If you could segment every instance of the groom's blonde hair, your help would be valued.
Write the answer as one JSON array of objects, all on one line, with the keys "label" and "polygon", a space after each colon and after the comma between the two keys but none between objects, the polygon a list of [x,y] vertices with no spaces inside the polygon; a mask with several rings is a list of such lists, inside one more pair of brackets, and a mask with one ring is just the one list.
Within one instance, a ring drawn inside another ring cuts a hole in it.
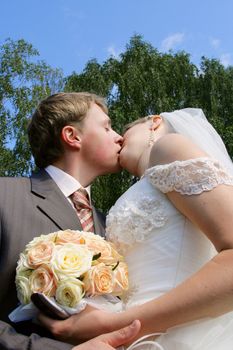
[{"label": "groom's blonde hair", "polygon": [[54,163],[56,161],[61,157],[64,151],[61,139],[61,132],[64,126],[69,125],[78,125],[81,129],[83,120],[85,119],[88,111],[93,104],[97,104],[107,115],[108,110],[103,98],[94,94],[86,92],[77,92],[65,93],[61,92],[50,96],[40,102],[40,103],[33,114],[28,126],[28,135],[32,153],[34,157],[37,167],[42,168]]}]

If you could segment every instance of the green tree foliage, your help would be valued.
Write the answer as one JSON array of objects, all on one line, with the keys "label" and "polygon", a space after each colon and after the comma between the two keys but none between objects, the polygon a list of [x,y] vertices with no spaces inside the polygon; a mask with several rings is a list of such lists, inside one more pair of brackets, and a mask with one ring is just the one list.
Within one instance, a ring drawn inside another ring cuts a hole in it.
[{"label": "green tree foliage", "polygon": [[29,145],[27,140],[26,131],[28,120],[34,109],[40,100],[49,95],[54,91],[62,90],[63,84],[61,71],[57,69],[54,70],[42,61],[36,61],[35,58],[40,54],[32,46],[23,40],[14,41],[7,39],[4,44],[0,46],[0,176],[19,175],[25,175],[34,167],[30,152]]},{"label": "green tree foliage", "polygon": [[[193,65],[187,52],[170,53],[161,53],[150,44],[144,41],[141,36],[135,35],[130,40],[124,52],[117,58],[111,57],[101,64],[94,59],[88,62],[84,70],[80,73],[76,72],[65,78],[64,91],[90,91],[106,97],[113,126],[118,132],[122,132],[124,125],[142,116],[188,107],[197,107],[203,109],[207,117],[222,136],[230,154],[233,158],[233,67],[225,68],[218,60],[202,57],[200,66]],[[39,54],[33,47],[22,40],[15,42],[7,40],[0,50],[0,105],[1,139],[0,143],[1,165],[1,175],[14,175],[27,173],[33,165],[25,135],[27,120],[38,101],[45,96],[59,90],[63,89],[61,71],[53,70],[43,62],[31,60]],[[133,180],[131,176],[125,172],[101,177],[94,182],[93,189],[93,197],[97,207],[106,212],[121,194],[129,187]],[[11,139],[16,140],[13,150],[8,146]]]},{"label": "green tree foliage", "polygon": [[[222,136],[232,157],[233,154],[233,67],[225,68],[216,60],[203,57],[199,68],[191,63],[189,55],[184,52],[163,54],[151,45],[143,40],[141,36],[137,35],[132,37],[124,52],[117,58],[111,57],[101,65],[94,60],[88,62],[84,70],[81,74],[74,73],[66,79],[65,90],[70,91],[77,91],[88,90],[106,97],[109,108],[109,113],[113,122],[113,127],[120,133],[124,125],[142,116],[188,107],[195,107],[202,108],[211,122]],[[129,186],[132,181],[132,177],[124,171],[120,174],[105,176],[97,180],[92,188],[96,199],[96,205],[106,211]]]},{"label": "green tree foliage", "polygon": [[220,63],[220,62],[214,59],[211,60],[204,57],[202,59],[200,72],[198,78],[198,98],[197,98],[199,105],[206,113],[210,122],[211,122],[221,135],[228,150],[233,159],[233,67],[224,68]]}]

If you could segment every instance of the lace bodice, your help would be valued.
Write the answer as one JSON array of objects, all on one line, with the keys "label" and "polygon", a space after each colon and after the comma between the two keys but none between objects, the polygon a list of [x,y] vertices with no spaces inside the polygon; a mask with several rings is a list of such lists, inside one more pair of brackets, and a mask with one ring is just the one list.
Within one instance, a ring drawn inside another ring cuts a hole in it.
[{"label": "lace bodice", "polygon": [[167,219],[165,204],[160,195],[158,199],[151,196],[146,191],[138,198],[134,198],[134,192],[131,199],[126,198],[118,203],[111,209],[107,218],[107,235],[108,239],[115,242],[119,248],[123,249],[122,245],[131,245],[135,242],[142,242],[145,238],[153,232],[154,228],[158,228],[163,226],[166,223]]},{"label": "lace bodice", "polygon": [[107,216],[107,238],[115,243],[125,256],[129,269],[130,290],[125,298],[126,308],[131,306],[159,296],[172,288],[198,270],[211,258],[216,254],[215,248],[202,232],[180,213],[170,201],[165,193],[171,191],[177,191],[183,194],[194,195],[199,194],[204,191],[209,191],[220,184],[233,185],[233,178],[222,168],[218,162],[210,158],[203,157],[184,161],[177,161],[169,164],[155,166],[147,170],[142,178],[120,197]]},{"label": "lace bodice", "polygon": [[176,161],[172,163],[164,165],[159,165],[146,170],[145,174],[149,179],[152,184],[162,192],[165,193],[172,191],[176,191],[188,195],[199,194],[204,191],[208,191],[221,184],[233,185],[233,179],[221,165],[215,160],[207,157],[198,158],[184,161]]},{"label": "lace bodice", "polygon": [[205,157],[199,158],[182,161],[176,161],[169,164],[155,166],[146,170],[145,174],[140,181],[129,189],[116,203],[111,209],[107,218],[107,237],[121,247],[141,242],[164,226],[174,216],[179,217],[181,215],[163,193],[175,191],[188,195],[194,195],[199,194],[204,191],[209,191],[220,184],[233,185],[233,179],[221,166],[218,161]]}]

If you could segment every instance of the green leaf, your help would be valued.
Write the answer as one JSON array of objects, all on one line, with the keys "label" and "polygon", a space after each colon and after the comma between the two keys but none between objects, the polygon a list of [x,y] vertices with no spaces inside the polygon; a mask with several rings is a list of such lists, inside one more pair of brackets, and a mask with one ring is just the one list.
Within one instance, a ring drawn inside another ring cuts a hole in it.
[{"label": "green leaf", "polygon": [[99,259],[101,257],[101,253],[97,253],[99,254],[95,254],[92,259],[92,261]]},{"label": "green leaf", "polygon": [[113,272],[118,266],[119,264],[119,260],[113,268],[112,269]]}]

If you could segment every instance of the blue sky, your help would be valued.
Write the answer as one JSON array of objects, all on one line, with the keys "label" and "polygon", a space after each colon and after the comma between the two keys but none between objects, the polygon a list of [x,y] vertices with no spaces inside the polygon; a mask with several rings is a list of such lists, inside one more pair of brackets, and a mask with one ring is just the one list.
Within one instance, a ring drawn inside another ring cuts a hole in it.
[{"label": "blue sky", "polygon": [[74,71],[81,72],[88,60],[95,58],[101,63],[111,55],[116,56],[125,49],[126,45],[133,34],[141,34],[145,40],[150,43],[160,51],[165,52],[171,49],[175,52],[182,50],[190,53],[192,62],[198,65],[202,55],[211,58],[218,58],[225,66],[233,65],[233,0],[116,0],[23,0],[2,0],[0,8],[0,44],[9,37],[15,40],[22,38],[31,43],[40,53],[40,57],[53,67],[61,68],[66,76]]}]

